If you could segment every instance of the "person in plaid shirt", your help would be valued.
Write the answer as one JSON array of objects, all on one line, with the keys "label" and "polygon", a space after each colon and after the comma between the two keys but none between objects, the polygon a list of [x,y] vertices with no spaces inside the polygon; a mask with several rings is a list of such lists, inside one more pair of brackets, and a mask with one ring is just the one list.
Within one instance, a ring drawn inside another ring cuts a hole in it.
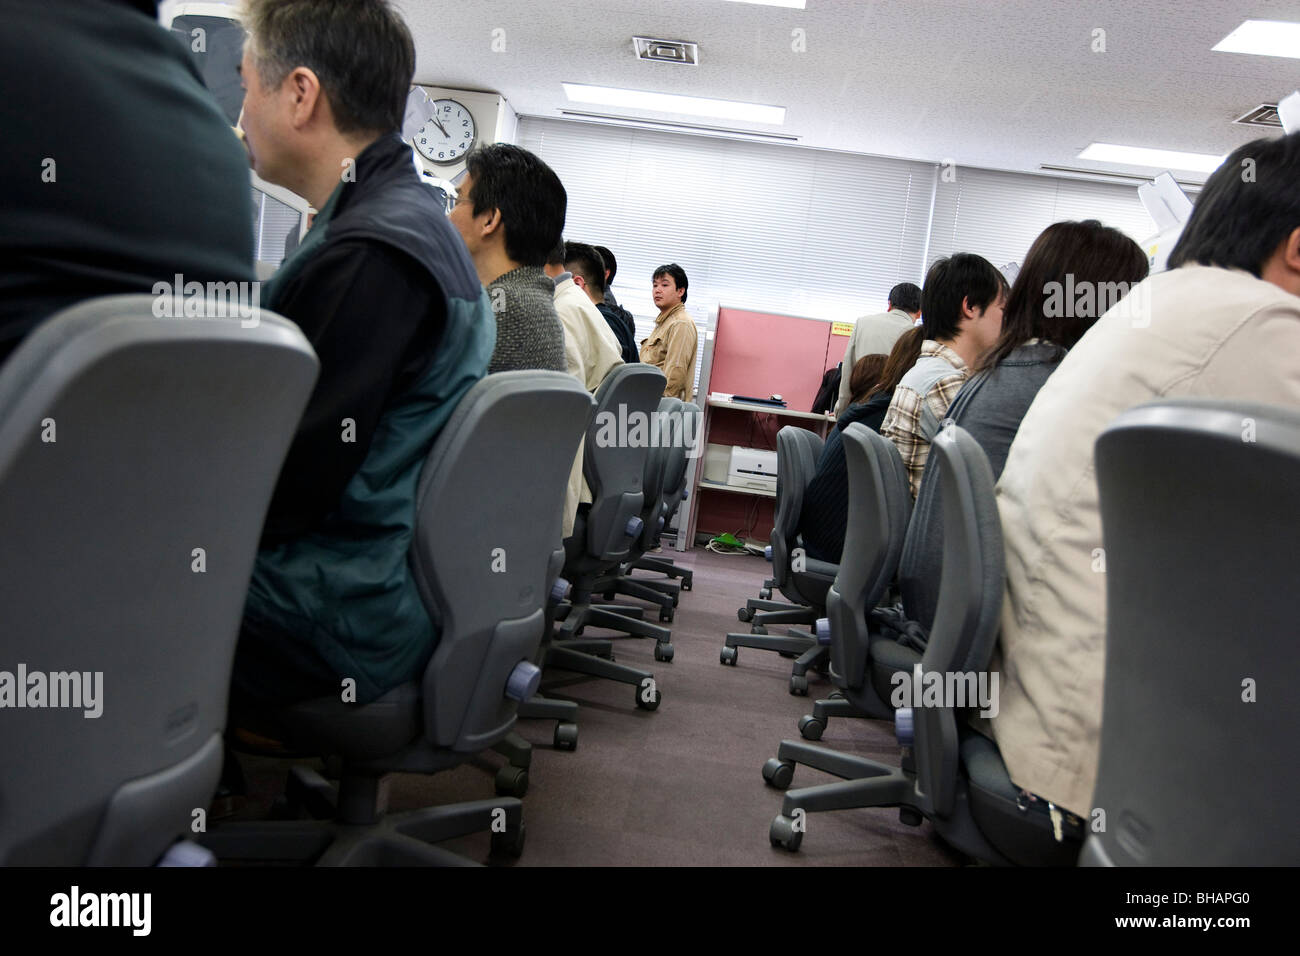
[{"label": "person in plaid shirt", "polygon": [[922,292],[922,313],[927,336],[916,364],[899,382],[879,432],[894,442],[906,467],[913,498],[917,494],[927,460],[931,439],[938,432],[947,410],[966,381],[978,357],[994,345],[1000,333],[1007,288],[1005,279],[993,265],[978,255],[963,253],[934,262],[927,274]]}]

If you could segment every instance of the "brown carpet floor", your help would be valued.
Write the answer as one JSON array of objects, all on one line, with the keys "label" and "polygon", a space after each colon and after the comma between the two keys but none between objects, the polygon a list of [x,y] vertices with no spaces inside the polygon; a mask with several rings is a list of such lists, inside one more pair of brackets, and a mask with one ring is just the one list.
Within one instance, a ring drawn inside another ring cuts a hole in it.
[{"label": "brown carpet floor", "polygon": [[[632,687],[560,671],[547,673],[547,695],[579,702],[579,744],[573,753],[552,748],[553,721],[520,720],[517,732],[535,744],[524,810],[527,847],[515,866],[833,865],[856,866],[960,865],[965,859],[936,838],[928,822],[917,828],[900,823],[896,809],[868,809],[809,814],[802,846],[796,854],[770,846],[767,828],[781,806],[781,793],[765,784],[759,770],[784,738],[799,739],[796,723],[818,697],[827,697],[834,688],[813,671],[809,697],[794,697],[787,690],[791,662],[774,653],[741,647],[737,667],[721,666],[718,654],[727,631],[749,631],[734,614],[747,597],[755,597],[771,566],[755,556],[723,556],[699,548],[681,555],[666,547],[663,556],[695,569],[694,590],[682,593],[672,628],[675,657],[671,663],[654,662],[652,641],[629,638],[615,642],[617,661],[653,672],[664,700],[653,714],[635,708]],[[492,769],[505,761],[492,753],[478,766],[469,765],[432,777],[397,775],[391,778],[390,809],[399,810],[493,796]],[[891,723],[832,717],[821,744],[892,764],[899,759]],[[284,765],[268,760],[244,760],[254,803],[265,803],[282,780]],[[484,834],[444,845],[476,860],[488,861],[488,837]],[[796,769],[793,787],[833,781],[829,775],[801,766]],[[584,637],[606,633],[590,627]]]}]

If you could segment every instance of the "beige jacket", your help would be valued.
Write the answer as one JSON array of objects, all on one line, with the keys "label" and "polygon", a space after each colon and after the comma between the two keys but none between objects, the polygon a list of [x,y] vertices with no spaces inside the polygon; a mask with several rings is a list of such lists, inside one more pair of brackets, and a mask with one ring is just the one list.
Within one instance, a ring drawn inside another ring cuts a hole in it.
[{"label": "beige jacket", "polygon": [[[587,295],[568,277],[555,287],[554,304],[564,330],[566,371],[583,383],[587,390],[594,393],[610,370],[622,362],[620,345],[608,324]],[[566,490],[562,536],[568,538],[572,531],[577,508],[580,502],[590,503],[592,498],[582,474],[583,448],[579,445]]]},{"label": "beige jacket", "polygon": [[1013,782],[1082,817],[1090,813],[1098,759],[1105,644],[1105,567],[1093,457],[1096,438],[1123,410],[1163,397],[1211,397],[1300,407],[1300,298],[1243,272],[1187,265],[1146,279],[1098,321],[1041,389],[1020,426],[996,490],[1006,550],[1006,594],[995,666],[1001,673],[1000,709],[991,726]]},{"label": "beige jacket", "polygon": [[867,355],[878,354],[888,355],[900,336],[914,326],[914,321],[909,314],[898,308],[886,313],[861,317],[856,322],[843,358],[838,401],[834,412],[839,417],[851,402],[850,383],[853,369],[857,361]]},{"label": "beige jacket", "polygon": [[640,344],[640,362],[660,367],[667,379],[664,396],[678,398],[684,402],[690,402],[693,396],[695,365],[698,336],[695,324],[686,311],[682,303],[665,313],[660,314],[650,335]]}]

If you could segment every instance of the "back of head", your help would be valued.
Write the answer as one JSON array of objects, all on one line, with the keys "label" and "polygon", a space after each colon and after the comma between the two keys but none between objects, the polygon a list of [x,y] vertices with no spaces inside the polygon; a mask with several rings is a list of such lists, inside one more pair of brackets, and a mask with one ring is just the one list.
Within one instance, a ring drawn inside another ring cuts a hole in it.
[{"label": "back of head", "polygon": [[617,273],[617,262],[612,252],[608,248],[597,245],[593,247],[599,254],[604,264],[604,269],[608,271],[608,275],[606,278],[607,284],[612,284]]},{"label": "back of head", "polygon": [[548,251],[545,263],[546,267],[555,267],[564,268],[565,262],[566,244],[562,238]]},{"label": "back of head", "polygon": [[415,67],[415,51],[411,33],[399,14],[384,0],[246,0],[241,20],[248,32],[249,49],[264,87],[278,87],[293,69],[305,66],[315,73],[328,100],[337,132],[344,135],[379,135],[400,129]]},{"label": "back of head", "polygon": [[565,268],[576,276],[580,276],[595,299],[602,299],[605,289],[605,267],[602,257],[595,247],[583,243],[565,242],[563,259]]},{"label": "back of head", "polygon": [[1133,239],[1095,220],[1055,223],[1044,230],[1030,248],[1005,304],[1000,338],[979,361],[978,368],[991,368],[1031,338],[1043,339],[1065,350],[1072,348],[1100,316],[1147,276],[1149,269],[1147,257]]},{"label": "back of head", "polygon": [[892,393],[906,373],[915,365],[926,337],[926,329],[922,326],[915,326],[902,334],[896,341],[889,355],[886,359],[878,380],[868,393],[867,398],[882,393]]},{"label": "back of head", "polygon": [[849,382],[851,399],[851,403],[857,404],[865,401],[880,379],[886,364],[887,356],[880,354],[869,354],[857,360],[851,372]]},{"label": "back of head", "polygon": [[1199,195],[1191,215],[1167,261],[1170,270],[1190,263],[1245,270],[1258,278],[1281,243],[1300,226],[1300,131],[1282,137],[1258,139],[1236,149],[1211,176]]},{"label": "back of head", "polygon": [[495,209],[499,211],[505,231],[506,254],[512,260],[524,266],[543,266],[562,237],[567,209],[567,194],[557,175],[536,155],[516,145],[497,143],[472,150],[466,158],[467,171],[472,180],[470,200],[474,216]]},{"label": "back of head", "polygon": [[995,303],[1005,288],[1005,280],[1001,273],[987,260],[980,256],[968,253],[959,253],[950,257],[938,259],[928,270],[921,296],[926,334],[929,339],[948,340],[955,339],[961,330],[963,300],[970,308],[984,309]]},{"label": "back of head", "polygon": [[906,282],[895,285],[890,291],[888,302],[891,310],[900,309],[910,314],[915,314],[921,311],[921,289],[913,283]]},{"label": "back of head", "polygon": [[677,289],[681,291],[681,302],[685,304],[687,297],[688,280],[684,269],[676,263],[670,263],[659,267],[653,272],[652,279],[656,279],[666,276],[672,279]]}]

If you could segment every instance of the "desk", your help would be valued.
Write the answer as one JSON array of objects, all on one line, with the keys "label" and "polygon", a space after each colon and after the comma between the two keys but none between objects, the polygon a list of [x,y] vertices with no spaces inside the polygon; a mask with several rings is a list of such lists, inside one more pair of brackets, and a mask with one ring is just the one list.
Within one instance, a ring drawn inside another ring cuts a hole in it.
[{"label": "desk", "polygon": [[749,541],[766,541],[774,523],[775,493],[767,490],[732,486],[717,480],[716,464],[712,472],[713,481],[705,475],[709,470],[710,447],[714,449],[715,463],[733,445],[775,450],[776,431],[787,425],[805,427],[824,438],[836,419],[829,415],[715,398],[709,398],[704,404],[700,440],[703,453],[693,473],[683,534],[678,537],[689,548],[698,530],[713,535],[745,528],[753,521]]}]

